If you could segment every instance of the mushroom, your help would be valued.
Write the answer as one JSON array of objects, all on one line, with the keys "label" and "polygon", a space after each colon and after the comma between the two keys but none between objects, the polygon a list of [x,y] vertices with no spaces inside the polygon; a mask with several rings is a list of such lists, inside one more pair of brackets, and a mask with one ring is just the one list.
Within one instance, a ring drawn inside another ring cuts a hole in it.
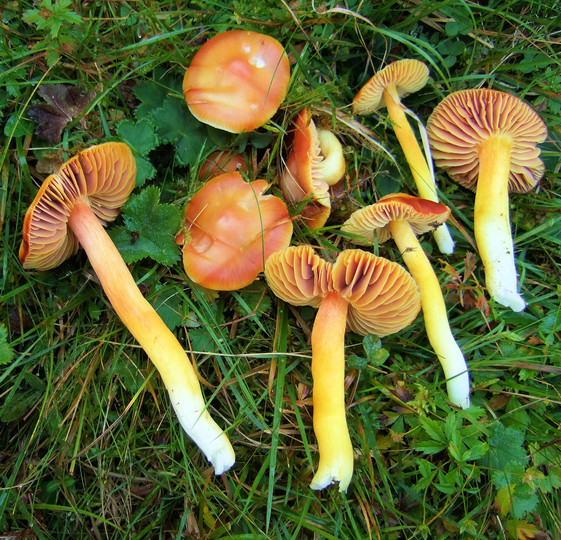
[{"label": "mushroom", "polygon": [[265,263],[265,275],[269,286],[279,298],[294,305],[319,307],[312,330],[313,422],[319,453],[319,466],[310,484],[312,489],[322,489],[335,481],[339,481],[339,491],[346,491],[351,480],[353,471],[353,450],[346,421],[344,389],[345,368],[344,337],[346,327],[360,335],[375,334],[382,337],[400,330],[412,322],[420,310],[419,292],[413,279],[401,266],[358,249],[341,251],[334,264],[324,261],[308,246],[292,246],[274,253]]},{"label": "mushroom", "polygon": [[[406,108],[401,104],[401,98],[418,91],[426,85],[429,77],[429,70],[424,63],[414,59],[405,59],[393,62],[375,74],[361,89],[353,100],[353,113],[358,114],[370,114],[384,107],[388,110],[389,117],[393,128],[409,166],[420,197],[437,202],[439,201],[434,173],[420,147],[416,137],[409,123],[405,112]],[[454,242],[446,225],[443,225],[434,230],[434,238],[441,252],[447,254],[453,253],[454,247]]]},{"label": "mushroom", "polygon": [[210,154],[201,166],[198,173],[198,177],[201,182],[205,182],[221,174],[233,172],[242,172],[247,174],[249,169],[244,155],[225,150],[218,150]]},{"label": "mushroom", "polygon": [[252,131],[268,122],[278,109],[287,92],[290,76],[289,62],[282,45],[274,38],[257,32],[241,30],[232,30],[218,34],[206,42],[194,56],[185,74],[183,84],[183,92],[190,111],[199,121],[229,132],[236,133]]},{"label": "mushroom", "polygon": [[442,366],[445,375],[448,395],[452,403],[462,408],[470,407],[470,388],[468,368],[462,352],[454,338],[448,320],[446,307],[438,279],[416,236],[434,229],[446,220],[450,213],[449,208],[442,204],[405,194],[391,194],[382,198],[374,204],[355,211],[347,221],[342,225],[341,230],[354,235],[353,242],[363,245],[373,245],[376,235],[378,242],[383,242],[392,236],[406,264],[421,291],[421,302],[428,338]]},{"label": "mushroom", "polygon": [[79,245],[83,247],[109,301],[122,321],[143,348],[158,370],[169,393],[172,405],[183,428],[214,466],[217,475],[230,468],[235,460],[234,452],[226,435],[209,415],[195,370],[180,343],[141,293],[120,254],[104,229],[104,225],[113,220],[135,186],[136,166],[134,157],[129,147],[123,143],[111,142],[91,147],[81,152],[63,164],[60,170],[45,180],[25,217],[22,242],[19,255],[24,268],[43,270],[52,269],[77,252]]},{"label": "mushroom", "polygon": [[472,89],[452,93],[439,103],[427,121],[427,129],[436,165],[446,170],[451,178],[465,187],[476,191],[474,213],[474,229],[477,246],[484,265],[486,285],[491,296],[499,303],[516,311],[522,311],[525,307],[525,301],[517,291],[517,280],[514,256],[514,249],[509,216],[509,190],[518,193],[525,193],[536,187],[546,168],[539,157],[540,150],[536,145],[547,138],[547,129],[540,117],[525,103],[513,95],[500,91],[488,89]]},{"label": "mushroom", "polygon": [[285,167],[280,178],[280,186],[284,196],[290,203],[295,204],[305,200],[311,196],[311,200],[302,211],[302,217],[310,229],[317,229],[323,227],[330,214],[331,204],[329,188],[337,183],[344,175],[346,166],[341,143],[333,133],[327,130],[316,128],[309,108],[303,108],[296,118],[293,129],[290,135]]},{"label": "mushroom", "polygon": [[263,194],[269,186],[264,179],[246,183],[238,172],[217,176],[206,183],[190,200],[185,209],[185,242],[183,248],[183,260],[186,273],[195,282],[208,289],[227,291],[240,289],[252,283],[263,269],[265,261],[272,253],[288,246],[292,237],[293,227],[286,205],[279,197]]}]

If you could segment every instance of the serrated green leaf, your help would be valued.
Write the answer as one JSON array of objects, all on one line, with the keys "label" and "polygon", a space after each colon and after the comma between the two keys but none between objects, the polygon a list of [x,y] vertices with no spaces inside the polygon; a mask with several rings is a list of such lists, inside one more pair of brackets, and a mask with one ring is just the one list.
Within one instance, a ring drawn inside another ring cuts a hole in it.
[{"label": "serrated green leaf", "polygon": [[486,455],[489,450],[489,445],[486,443],[478,441],[467,449],[463,454],[463,461],[471,461],[480,459]]},{"label": "serrated green leaf", "polygon": [[154,125],[148,118],[143,118],[135,122],[128,119],[122,121],[117,125],[116,130],[120,137],[129,144],[133,151],[141,156],[145,156],[158,145],[159,141],[158,137],[155,132]]},{"label": "serrated green leaf", "polygon": [[439,423],[431,419],[424,417],[420,417],[420,423],[427,434],[435,441],[447,446],[448,440],[443,431]]},{"label": "serrated green leaf", "polygon": [[152,116],[155,110],[161,107],[167,95],[167,91],[165,87],[152,81],[146,81],[135,86],[133,90],[134,95],[142,102],[135,110],[135,116],[140,119],[153,117]]},{"label": "serrated green leaf", "polygon": [[159,204],[160,191],[156,186],[150,186],[142,191],[139,195],[132,196],[123,208],[124,226],[113,229],[110,235],[127,263],[132,263],[144,258],[151,258],[157,262],[169,266],[174,264],[180,259],[180,250],[175,241],[175,235],[180,226],[181,214],[178,208],[168,204]]},{"label": "serrated green leaf", "polygon": [[201,153],[206,143],[206,139],[198,136],[196,132],[182,137],[175,143],[176,152],[175,156],[179,164],[186,166],[195,166]]},{"label": "serrated green leaf", "polygon": [[4,136],[10,136],[17,137],[26,136],[32,134],[34,129],[34,125],[32,121],[26,118],[22,118],[17,114],[13,114],[9,116],[4,126]]},{"label": "serrated green leaf", "polygon": [[216,349],[216,344],[208,330],[204,328],[196,328],[189,331],[189,341],[191,346],[191,350],[201,352],[214,352]]},{"label": "serrated green leaf", "polygon": [[137,154],[134,154],[135,159],[137,167],[136,182],[136,186],[139,187],[143,186],[146,180],[152,179],[156,173],[156,169],[148,159]]},{"label": "serrated green leaf", "polygon": [[491,469],[504,470],[510,462],[525,462],[527,455],[524,448],[525,436],[521,431],[511,427],[506,428],[503,424],[497,423],[491,426],[489,439],[490,453],[489,452]]},{"label": "serrated green leaf", "polygon": [[175,143],[185,134],[192,130],[194,130],[201,126],[199,122],[195,119],[189,111],[184,101],[182,101],[172,96],[167,96],[160,109],[158,109],[154,119],[157,131],[159,135],[164,143]]},{"label": "serrated green leaf", "polygon": [[15,355],[13,350],[7,339],[8,335],[6,326],[2,323],[0,326],[0,365],[5,365],[11,363]]},{"label": "serrated green leaf", "polygon": [[376,366],[382,366],[389,356],[389,351],[381,347],[381,340],[376,337],[372,335],[366,335],[363,340],[363,347],[367,356],[368,361],[371,365]]},{"label": "serrated green leaf", "polygon": [[418,451],[422,452],[426,454],[432,454],[440,452],[446,449],[446,445],[442,443],[435,441],[422,441],[414,444],[414,449]]},{"label": "serrated green leaf", "polygon": [[198,158],[208,139],[206,127],[201,123],[191,114],[184,101],[172,96],[168,96],[161,108],[156,111],[154,115],[154,121],[157,132],[162,142],[175,144],[176,152],[176,159],[183,165],[192,165],[196,164]]}]

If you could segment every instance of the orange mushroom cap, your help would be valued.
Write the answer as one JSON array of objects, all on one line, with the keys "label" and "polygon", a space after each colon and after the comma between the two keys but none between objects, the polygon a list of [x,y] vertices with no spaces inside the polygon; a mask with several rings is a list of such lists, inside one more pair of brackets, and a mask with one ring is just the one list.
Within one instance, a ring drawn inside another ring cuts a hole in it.
[{"label": "orange mushroom cap", "polygon": [[422,62],[414,59],[405,59],[393,62],[374,74],[371,78],[361,89],[355,97],[353,101],[353,114],[370,114],[381,108],[385,107],[385,99],[382,92],[392,86],[395,87],[398,99],[418,91],[426,85],[429,75],[428,67]]},{"label": "orange mushroom cap", "polygon": [[105,224],[115,219],[135,186],[136,162],[130,149],[125,143],[111,142],[91,147],[79,153],[64,163],[58,173],[51,175],[45,180],[26,214],[23,229],[23,239],[19,253],[20,260],[25,268],[35,268],[41,270],[47,270],[55,267],[77,252],[80,244],[68,226],[68,218],[74,205],[79,202],[87,202],[100,221]]},{"label": "orange mushroom cap", "polygon": [[275,38],[252,31],[232,30],[218,34],[205,43],[195,55],[186,71],[183,83],[183,92],[190,111],[200,121],[226,131],[237,133],[252,131],[268,122],[278,109],[287,93],[290,76],[290,66],[283,47]]},{"label": "orange mushroom cap", "polygon": [[386,195],[373,204],[360,209],[354,212],[341,228],[342,231],[357,235],[353,242],[363,245],[372,245],[376,239],[382,244],[392,236],[389,225],[392,221],[408,221],[415,234],[422,234],[434,229],[446,221],[450,214],[450,208],[443,204],[406,194],[399,193]]},{"label": "orange mushroom cap", "polygon": [[427,130],[434,160],[436,165],[446,170],[451,178],[467,188],[475,190],[479,174],[479,149],[482,142],[492,136],[504,135],[511,139],[510,161],[509,190],[516,193],[525,193],[533,189],[544,174],[545,167],[539,156],[540,150],[536,145],[547,138],[547,129],[543,121],[531,107],[514,95],[491,89],[469,89],[455,92],[449,95],[439,103],[427,121]]},{"label": "orange mushroom cap", "polygon": [[185,271],[192,280],[204,287],[216,290],[234,290],[242,288],[252,283],[263,269],[264,261],[273,253],[289,245],[293,229],[291,220],[285,203],[276,196],[263,194],[269,185],[263,180],[245,182],[239,173],[228,173],[211,179],[192,198],[187,205],[185,212],[186,228],[183,256]]},{"label": "orange mushroom cap", "polygon": [[342,250],[334,264],[323,261],[309,246],[291,246],[274,254],[267,260],[265,270],[268,285],[279,298],[294,305],[310,305],[317,308],[322,300],[329,292],[336,292],[349,303],[347,322],[350,329],[357,333],[364,335],[372,333],[382,337],[398,331],[411,323],[420,312],[420,296],[416,283],[407,271],[398,264],[359,249]]},{"label": "orange mushroom cap", "polygon": [[297,306],[309,305],[318,308],[322,299],[330,290],[331,284],[331,272],[332,266],[316,254],[310,246],[300,245],[281,250],[268,259],[265,271],[268,284],[277,296],[292,305]]}]

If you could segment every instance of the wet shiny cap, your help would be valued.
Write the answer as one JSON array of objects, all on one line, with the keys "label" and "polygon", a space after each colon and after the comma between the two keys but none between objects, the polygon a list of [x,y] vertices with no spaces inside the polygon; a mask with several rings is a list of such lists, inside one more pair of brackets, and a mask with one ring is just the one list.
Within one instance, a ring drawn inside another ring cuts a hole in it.
[{"label": "wet shiny cap", "polygon": [[192,280],[206,288],[223,291],[240,289],[252,283],[263,269],[264,263],[271,254],[289,245],[292,236],[293,226],[285,203],[279,197],[263,194],[269,185],[263,180],[245,182],[239,172],[222,174],[210,180],[196,193],[186,206],[183,260],[186,273]]},{"label": "wet shiny cap", "polygon": [[183,92],[190,111],[199,121],[229,132],[238,133],[252,131],[265,124],[275,114],[286,95],[290,78],[290,65],[282,45],[274,38],[257,32],[241,30],[232,30],[218,34],[206,42],[195,55],[185,73],[183,84]]}]

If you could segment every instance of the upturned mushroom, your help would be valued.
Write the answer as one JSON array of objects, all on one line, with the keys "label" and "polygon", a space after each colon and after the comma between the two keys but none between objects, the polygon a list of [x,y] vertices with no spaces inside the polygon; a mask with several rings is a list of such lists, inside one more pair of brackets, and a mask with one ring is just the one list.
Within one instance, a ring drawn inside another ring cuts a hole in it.
[{"label": "upturned mushroom", "polygon": [[[409,123],[405,112],[406,108],[401,104],[401,98],[418,91],[427,84],[430,72],[424,63],[414,59],[406,59],[393,62],[375,74],[361,89],[353,101],[353,113],[358,114],[371,114],[386,106],[392,126],[409,166],[420,197],[437,202],[439,201],[434,173],[420,147],[416,137]],[[454,242],[446,225],[444,224],[434,230],[434,238],[441,252],[447,254],[453,253],[454,247]]]},{"label": "upturned mushroom", "polygon": [[290,203],[295,204],[310,198],[310,202],[305,206],[302,212],[302,218],[311,230],[323,227],[331,213],[331,202],[329,188],[337,183],[344,176],[346,165],[342,145],[335,135],[330,131],[316,128],[309,108],[303,108],[297,116],[292,129],[289,133],[285,166],[280,177],[280,186],[284,196]]},{"label": "upturned mushroom", "polygon": [[516,311],[522,311],[526,304],[518,291],[513,242],[509,214],[509,192],[525,193],[535,188],[545,171],[537,145],[547,138],[547,127],[535,111],[527,104],[515,96],[504,92],[490,89],[471,89],[452,93],[436,106],[427,123],[427,129],[436,165],[445,169],[453,180],[476,192],[474,212],[474,229],[477,246],[484,265],[486,285],[490,295],[499,303]]},{"label": "upturned mushroom", "polygon": [[183,84],[183,92],[190,111],[199,121],[229,132],[236,133],[252,131],[268,122],[276,112],[287,94],[290,77],[290,65],[283,47],[275,38],[256,32],[241,30],[232,30],[218,34],[206,42],[194,56],[185,74]]},{"label": "upturned mushroom", "polygon": [[360,245],[372,245],[376,240],[381,243],[393,237],[407,267],[416,281],[421,293],[421,304],[428,338],[444,371],[448,396],[453,404],[462,408],[470,407],[470,391],[469,372],[464,356],[453,335],[449,324],[446,307],[439,281],[416,235],[430,231],[445,221],[450,213],[449,208],[442,204],[405,194],[392,194],[383,197],[375,203],[354,212],[348,220],[342,225],[341,230],[354,236],[352,241]]},{"label": "upturned mushroom", "polygon": [[292,237],[293,227],[286,205],[278,196],[263,194],[269,186],[265,180],[245,182],[238,172],[220,175],[210,180],[198,190],[186,206],[183,253],[183,262],[186,273],[194,282],[208,289],[223,291],[237,290],[251,284],[263,270],[265,261],[272,253],[288,246]]},{"label": "upturned mushroom", "polygon": [[274,253],[266,262],[265,273],[268,285],[279,298],[294,305],[309,305],[318,308],[312,332],[313,422],[319,453],[319,466],[310,484],[312,489],[323,489],[335,481],[339,481],[339,491],[346,492],[353,472],[353,451],[346,420],[344,388],[345,368],[344,337],[346,328],[362,335],[373,334],[382,337],[398,331],[411,323],[420,311],[419,292],[413,279],[400,265],[358,249],[341,251],[334,264],[322,260],[309,246],[292,246]]},{"label": "upturned mushroom", "polygon": [[83,247],[109,301],[122,321],[142,347],[156,367],[169,393],[171,403],[183,428],[214,466],[216,474],[221,474],[232,466],[235,460],[234,452],[227,436],[208,413],[196,373],[182,346],[140,291],[119,252],[103,227],[117,217],[120,209],[135,186],[136,166],[133,154],[127,144],[111,142],[86,149],[64,163],[59,171],[45,180],[25,217],[22,242],[19,255],[24,268],[43,270],[52,269],[77,252],[79,246]]}]

